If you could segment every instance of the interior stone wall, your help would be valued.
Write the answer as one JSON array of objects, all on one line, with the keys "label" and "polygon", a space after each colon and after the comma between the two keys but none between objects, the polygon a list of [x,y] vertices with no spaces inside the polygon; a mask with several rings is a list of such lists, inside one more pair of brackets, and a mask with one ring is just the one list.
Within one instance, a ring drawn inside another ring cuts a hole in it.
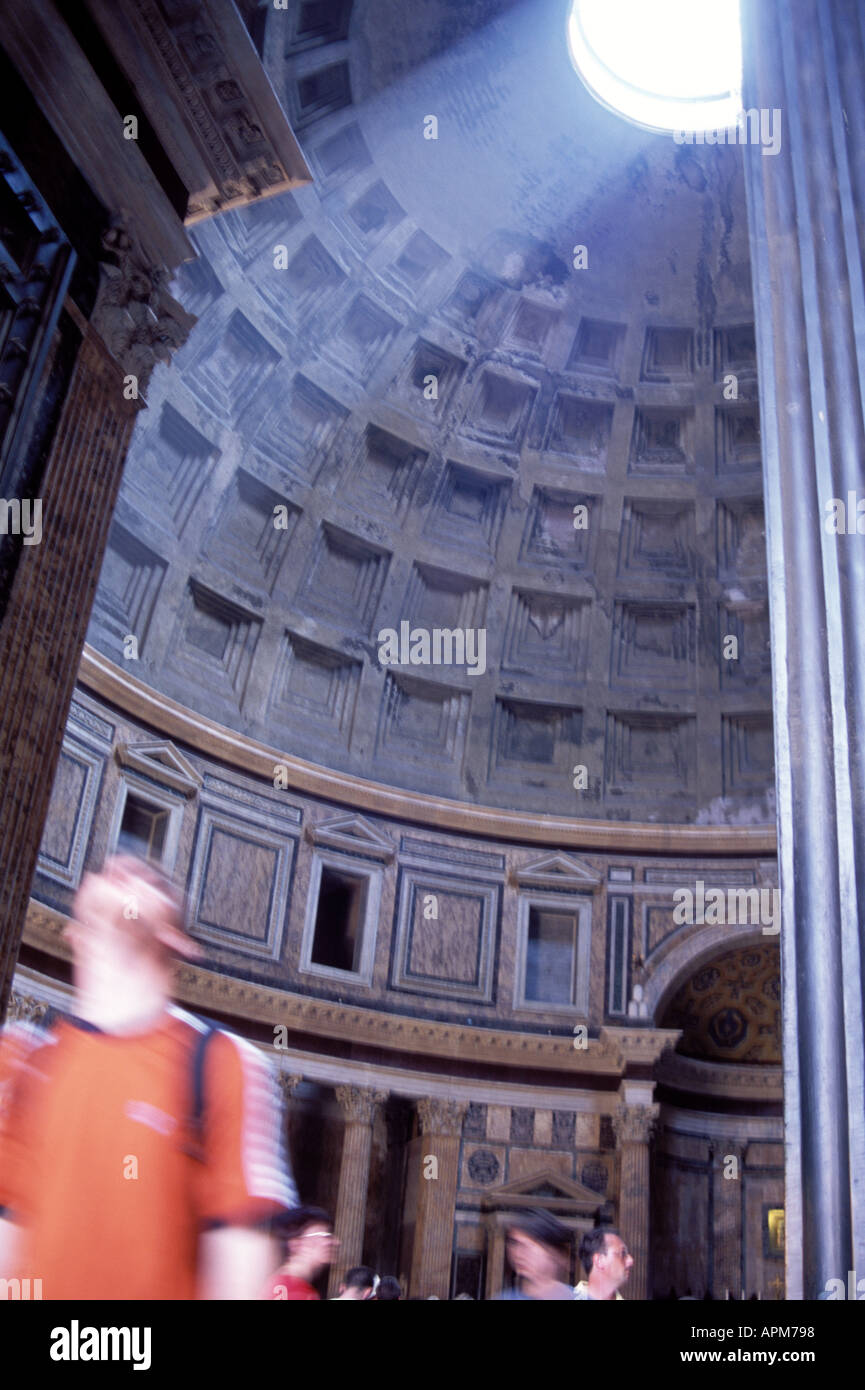
[{"label": "interior stone wall", "polygon": [[[164,863],[188,892],[191,930],[203,946],[208,967],[232,976],[339,1001],[381,1007],[401,1014],[561,1035],[569,1048],[574,1024],[582,1019],[591,1030],[635,1016],[659,1022],[669,999],[703,961],[739,944],[770,941],[759,924],[677,923],[674,894],[678,888],[775,886],[776,862],[764,854],[704,854],[696,863],[690,855],[570,851],[419,826],[381,815],[363,814],[237,771],[191,747],[173,743],[79,687],[70,713],[33,890],[34,899],[67,913],[84,867],[99,864],[115,842],[120,810],[127,791],[164,803],[173,817]],[[582,969],[587,978],[586,1007],[547,1008],[521,1003],[517,986],[521,902],[589,911],[590,937]],[[370,908],[368,969],[350,973],[311,970],[302,948],[315,904],[313,880],[320,862],[369,877],[379,898]],[[622,983],[614,999],[611,968],[613,903],[623,912]],[[635,984],[643,990],[643,1002],[632,1002]]]}]

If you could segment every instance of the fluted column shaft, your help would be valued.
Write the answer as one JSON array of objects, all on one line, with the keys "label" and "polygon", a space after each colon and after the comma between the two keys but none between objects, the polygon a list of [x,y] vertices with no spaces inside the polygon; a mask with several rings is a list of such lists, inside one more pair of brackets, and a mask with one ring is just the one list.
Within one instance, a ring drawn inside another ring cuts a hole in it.
[{"label": "fluted column shaft", "polygon": [[450,1293],[450,1279],[461,1132],[466,1108],[465,1103],[429,1098],[418,1101],[418,1112],[423,1140],[419,1156],[422,1168],[418,1182],[417,1208],[410,1285],[410,1296],[448,1298]]},{"label": "fluted column shaft", "polygon": [[329,1279],[329,1297],[334,1295],[346,1270],[362,1262],[372,1137],[376,1106],[387,1098],[387,1093],[349,1085],[336,1087],[337,1100],[346,1117],[334,1229],[339,1246]]},{"label": "fluted column shaft", "polygon": [[723,1299],[728,1290],[732,1296],[739,1297],[743,1286],[742,1259],[742,1196],[744,1177],[743,1173],[745,1144],[725,1141],[714,1153],[713,1160],[714,1257],[710,1280],[715,1299]]},{"label": "fluted column shaft", "polygon": [[634,1260],[634,1265],[623,1293],[630,1300],[645,1300],[648,1295],[650,1174],[649,1161],[649,1145],[659,1109],[658,1104],[648,1105],[625,1105],[613,1118],[620,1159],[619,1228],[623,1239]]}]

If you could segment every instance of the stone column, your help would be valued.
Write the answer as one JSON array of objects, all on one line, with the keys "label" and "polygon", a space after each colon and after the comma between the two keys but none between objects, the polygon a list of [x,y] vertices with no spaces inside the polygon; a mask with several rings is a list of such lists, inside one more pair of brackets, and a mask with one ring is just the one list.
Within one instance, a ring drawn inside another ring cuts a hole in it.
[{"label": "stone column", "polygon": [[421,1172],[418,1183],[417,1210],[410,1283],[410,1296],[449,1298],[460,1143],[463,1119],[467,1108],[465,1103],[435,1098],[422,1098],[417,1107],[423,1141],[420,1147]]},{"label": "stone column", "polygon": [[345,1117],[345,1127],[334,1229],[334,1233],[340,1243],[329,1277],[328,1297],[335,1296],[339,1283],[346,1270],[362,1262],[372,1135],[376,1106],[387,1099],[387,1093],[351,1085],[336,1086],[336,1097]]},{"label": "stone column", "polygon": [[774,153],[755,142],[744,150],[758,357],[773,670],[779,866],[782,909],[787,1298],[815,1298],[829,1280],[865,1267],[865,1023],[861,929],[865,908],[865,541],[857,513],[865,488],[865,300],[862,231],[865,221],[865,175],[860,144],[865,121],[865,48],[861,4],[846,0],[744,0],[744,106],[771,115],[781,143]]},{"label": "stone column", "polygon": [[103,238],[103,279],[90,322],[80,321],[82,341],[42,482],[42,543],[22,550],[0,630],[0,998],[0,1019],[5,1011],[68,710],[133,425],[153,366],[184,341],[194,320],[164,291],[169,272],[146,264],[123,227],[115,226]]},{"label": "stone column", "polygon": [[713,1269],[709,1273],[714,1299],[725,1299],[727,1290],[732,1297],[739,1298],[743,1285],[742,1254],[742,1197],[744,1178],[744,1157],[747,1145],[739,1141],[725,1141],[714,1148],[712,1173],[714,1218],[713,1223],[714,1247]]},{"label": "stone column", "polygon": [[623,1295],[630,1300],[645,1300],[648,1296],[650,1167],[649,1162],[649,1145],[660,1107],[656,1104],[640,1105],[625,1104],[612,1118],[620,1156],[619,1227],[623,1239],[634,1260],[634,1265]]}]

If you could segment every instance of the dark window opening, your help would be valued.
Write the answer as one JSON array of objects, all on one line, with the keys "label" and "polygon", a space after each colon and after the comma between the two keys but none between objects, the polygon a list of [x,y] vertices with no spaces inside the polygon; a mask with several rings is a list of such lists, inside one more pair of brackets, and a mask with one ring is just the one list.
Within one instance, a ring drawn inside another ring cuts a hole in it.
[{"label": "dark window opening", "polygon": [[132,794],[127,794],[123,812],[117,846],[118,851],[128,853],[160,863],[164,854],[169,815],[168,811],[154,806]]},{"label": "dark window opening", "polygon": [[311,958],[313,964],[350,972],[357,972],[360,960],[367,892],[367,881],[323,866],[318,901]]},{"label": "dark window opening", "polygon": [[575,997],[576,949],[578,918],[573,914],[530,908],[526,951],[525,1001],[558,1004],[572,1004]]}]

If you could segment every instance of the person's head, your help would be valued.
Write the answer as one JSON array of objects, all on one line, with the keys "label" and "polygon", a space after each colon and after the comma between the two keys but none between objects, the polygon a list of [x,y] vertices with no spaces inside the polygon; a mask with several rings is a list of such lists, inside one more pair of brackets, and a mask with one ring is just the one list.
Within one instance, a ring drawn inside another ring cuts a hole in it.
[{"label": "person's head", "polygon": [[118,854],[108,858],[100,871],[85,873],[73,902],[72,919],[65,930],[79,968],[103,961],[115,964],[121,959],[140,962],[145,958],[167,967],[175,954],[198,959],[202,951],[185,931],[185,905],[182,893],[158,866],[130,855]]},{"label": "person's head", "polygon": [[280,1230],[286,1241],[286,1263],[291,1264],[294,1272],[311,1281],[331,1262],[336,1248],[330,1217],[325,1211],[316,1207],[306,1206],[297,1208],[280,1220]]},{"label": "person's head", "polygon": [[398,1279],[393,1276],[383,1276],[379,1281],[376,1291],[375,1296],[376,1301],[395,1301],[402,1299],[402,1290]]},{"label": "person's head", "polygon": [[376,1277],[374,1272],[371,1268],[364,1266],[356,1266],[347,1271],[340,1285],[340,1297],[347,1300],[360,1301],[368,1300],[372,1295],[375,1289]]},{"label": "person's head", "polygon": [[613,1294],[627,1281],[634,1262],[628,1251],[620,1233],[612,1227],[597,1227],[583,1236],[580,1245],[579,1254],[589,1281],[597,1284]]},{"label": "person's head", "polygon": [[571,1244],[571,1232],[550,1213],[542,1209],[519,1214],[509,1220],[507,1239],[508,1258],[518,1277],[531,1280],[560,1280],[566,1272]]}]

